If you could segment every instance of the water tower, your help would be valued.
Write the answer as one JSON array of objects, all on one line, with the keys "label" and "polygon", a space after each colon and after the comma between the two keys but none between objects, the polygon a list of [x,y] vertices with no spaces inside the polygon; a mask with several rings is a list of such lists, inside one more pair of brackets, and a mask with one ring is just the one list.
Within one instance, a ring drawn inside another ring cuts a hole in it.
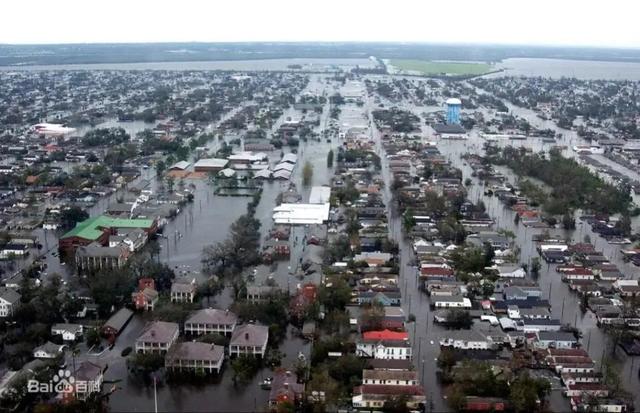
[{"label": "water tower", "polygon": [[447,124],[460,124],[460,118],[461,100],[457,98],[449,98],[446,102],[447,112],[446,110],[447,116]]}]

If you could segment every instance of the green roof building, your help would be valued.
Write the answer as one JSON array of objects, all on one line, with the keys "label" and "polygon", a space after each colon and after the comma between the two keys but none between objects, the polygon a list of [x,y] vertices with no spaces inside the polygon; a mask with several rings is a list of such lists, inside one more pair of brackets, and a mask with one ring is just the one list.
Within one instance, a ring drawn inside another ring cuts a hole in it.
[{"label": "green roof building", "polygon": [[153,234],[157,229],[156,221],[151,219],[130,219],[114,218],[106,216],[97,216],[79,223],[72,229],[63,235],[59,241],[59,248],[64,251],[71,252],[79,246],[87,245],[92,242],[98,242],[104,245],[108,243],[109,235],[114,234],[117,229],[142,229],[149,234]]}]

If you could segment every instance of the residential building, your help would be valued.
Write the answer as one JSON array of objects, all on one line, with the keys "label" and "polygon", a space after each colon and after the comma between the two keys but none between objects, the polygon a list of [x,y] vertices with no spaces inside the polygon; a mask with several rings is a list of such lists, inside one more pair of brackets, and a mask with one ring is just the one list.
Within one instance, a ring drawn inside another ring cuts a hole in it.
[{"label": "residential building", "polygon": [[235,329],[238,319],[236,315],[228,310],[213,309],[209,308],[199,310],[190,315],[189,317],[185,322],[184,329],[185,333],[196,335],[201,335],[213,333],[218,333],[224,335],[231,335]]},{"label": "residential building", "polygon": [[171,302],[187,302],[192,303],[194,300],[196,292],[195,278],[190,281],[174,281],[171,286],[170,296]]},{"label": "residential building", "polygon": [[73,385],[73,393],[78,400],[86,400],[89,396],[95,392],[100,393],[103,381],[105,368],[100,364],[89,361],[82,361],[78,366],[73,373],[74,382]]},{"label": "residential building", "polygon": [[163,354],[167,352],[172,345],[176,342],[179,334],[179,327],[178,323],[159,321],[154,321],[147,324],[138,338],[135,343],[135,350],[139,353],[159,353]]},{"label": "residential building", "polygon": [[178,343],[169,348],[165,358],[165,367],[168,369],[182,371],[182,370],[212,372],[219,373],[221,369],[224,359],[224,347],[219,345],[197,342],[184,342]]},{"label": "residential building", "polygon": [[470,309],[472,306],[470,299],[460,296],[431,296],[431,305],[436,308],[461,308]]},{"label": "residential building", "polygon": [[418,374],[416,371],[388,370],[378,370],[370,369],[368,370],[363,370],[362,380],[362,384],[367,385],[397,385],[406,386],[419,385]]},{"label": "residential building", "polygon": [[60,323],[58,324],[54,324],[51,328],[51,335],[61,335],[64,341],[74,341],[80,339],[83,333],[83,326],[79,324]]},{"label": "residential building", "polygon": [[412,353],[407,332],[399,332],[386,330],[380,331],[368,331],[363,333],[361,338],[356,345],[356,354],[360,357],[364,357],[382,359],[411,359]]},{"label": "residential building", "polygon": [[235,328],[229,344],[229,353],[231,357],[243,354],[248,355],[264,357],[266,350],[269,334],[268,327],[266,326],[255,324],[244,324]]},{"label": "residential building", "polygon": [[299,405],[303,400],[305,385],[298,382],[298,378],[295,372],[283,369],[279,369],[275,371],[272,382],[269,397],[269,407],[272,409],[276,409],[282,404],[291,404],[295,406]]},{"label": "residential building", "polygon": [[406,397],[407,408],[414,410],[420,410],[426,401],[423,387],[419,385],[411,386],[377,385],[363,385],[356,387],[353,391],[352,404],[354,408],[379,409],[383,408],[386,401],[394,397]]},{"label": "residential building", "polygon": [[567,349],[578,347],[578,342],[573,333],[557,331],[538,331],[536,334],[537,338],[534,342],[534,347],[546,349],[546,348]]},{"label": "residential building", "polygon": [[19,305],[21,296],[18,292],[10,288],[4,287],[0,287],[0,317],[5,318],[11,316],[18,305]]},{"label": "residential building", "polygon": [[34,358],[39,359],[51,359],[55,358],[62,353],[65,346],[61,345],[55,344],[49,341],[48,341],[42,345],[35,348],[33,352]]}]

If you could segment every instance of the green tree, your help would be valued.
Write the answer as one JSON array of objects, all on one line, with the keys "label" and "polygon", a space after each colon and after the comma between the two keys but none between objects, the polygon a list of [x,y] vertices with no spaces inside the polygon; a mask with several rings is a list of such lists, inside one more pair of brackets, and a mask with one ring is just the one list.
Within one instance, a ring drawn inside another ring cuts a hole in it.
[{"label": "green tree", "polygon": [[327,166],[328,168],[332,168],[333,167],[334,157],[334,152],[332,149],[328,151],[327,158]]},{"label": "green tree", "polygon": [[86,332],[85,336],[85,340],[88,347],[98,346],[101,342],[100,334],[96,328],[91,328]]},{"label": "green tree", "polygon": [[562,221],[562,225],[565,230],[572,230],[576,228],[574,216],[571,213],[567,211],[563,216]]},{"label": "green tree", "polygon": [[306,186],[310,186],[312,182],[313,176],[313,168],[312,164],[308,161],[304,164],[303,171],[302,170],[303,178],[303,185]]}]

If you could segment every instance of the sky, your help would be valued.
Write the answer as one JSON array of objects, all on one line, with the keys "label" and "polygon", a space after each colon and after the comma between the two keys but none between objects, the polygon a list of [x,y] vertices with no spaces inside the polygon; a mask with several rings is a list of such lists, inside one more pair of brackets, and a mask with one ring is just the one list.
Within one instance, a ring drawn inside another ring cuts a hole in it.
[{"label": "sky", "polygon": [[112,0],[108,1],[82,0],[8,0],[0,6],[4,17],[0,26],[0,43],[11,44],[47,43],[174,42],[281,41],[369,41],[451,43],[471,43],[596,46],[640,48],[640,37],[637,22],[640,11],[640,2],[632,0],[493,0],[282,0]]}]

